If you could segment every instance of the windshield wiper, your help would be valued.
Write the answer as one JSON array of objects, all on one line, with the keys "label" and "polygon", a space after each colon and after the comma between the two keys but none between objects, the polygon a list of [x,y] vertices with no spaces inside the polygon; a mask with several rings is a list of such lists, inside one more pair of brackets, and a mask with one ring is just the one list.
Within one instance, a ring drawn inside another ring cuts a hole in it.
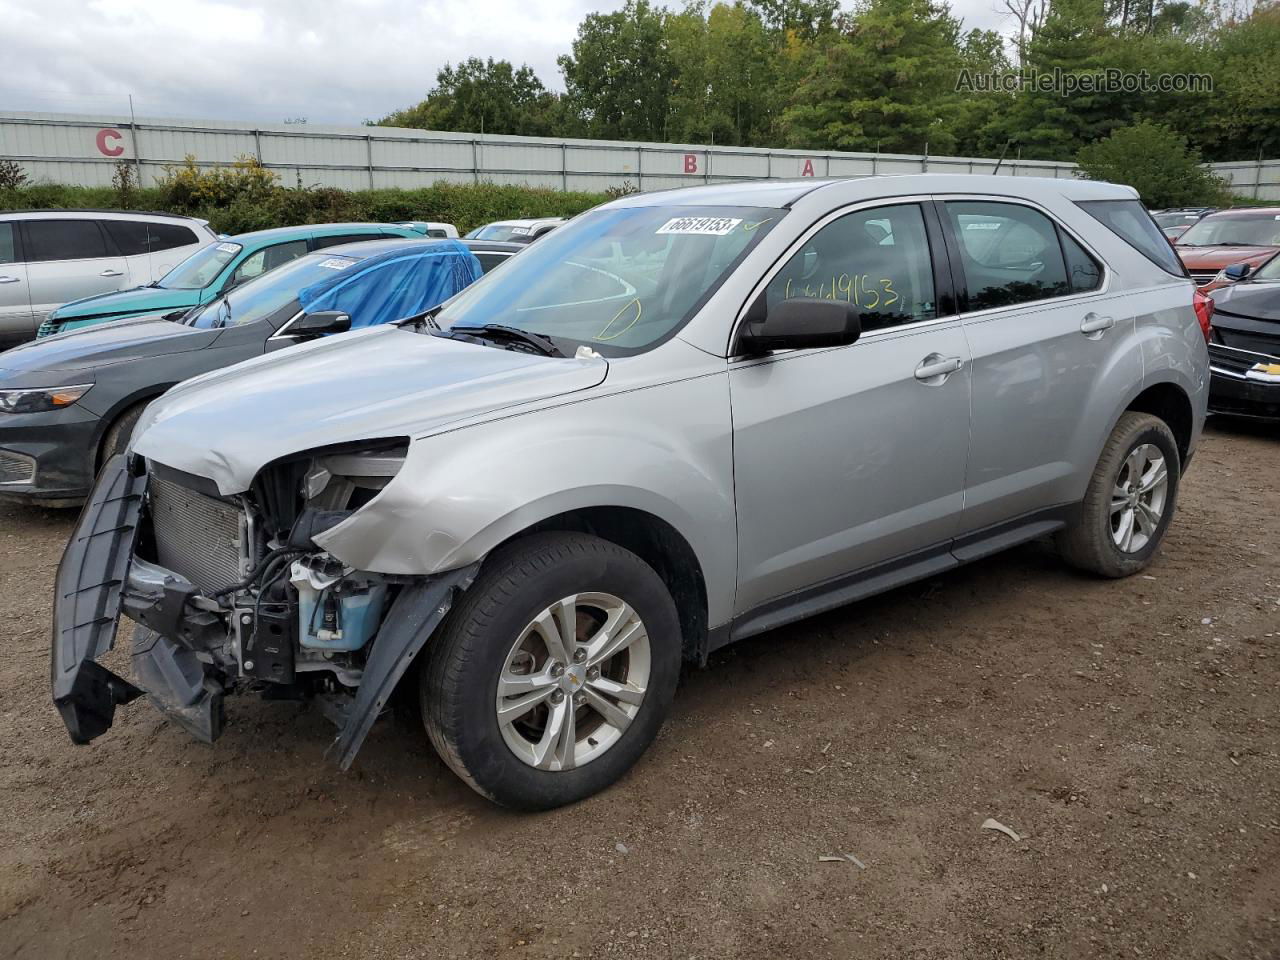
[{"label": "windshield wiper", "polygon": [[550,357],[565,357],[564,353],[558,348],[550,337],[511,326],[490,323],[482,325],[454,325],[440,335],[447,336],[455,332],[482,339],[488,338],[499,341],[516,342],[535,348],[539,352]]}]

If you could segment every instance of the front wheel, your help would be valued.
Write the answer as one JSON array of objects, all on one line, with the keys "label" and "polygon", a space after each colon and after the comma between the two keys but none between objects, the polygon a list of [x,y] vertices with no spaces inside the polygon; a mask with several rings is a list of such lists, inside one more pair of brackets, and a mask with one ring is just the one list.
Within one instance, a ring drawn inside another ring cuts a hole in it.
[{"label": "front wheel", "polygon": [[608,541],[584,534],[551,533],[529,536],[495,552],[433,641],[421,675],[422,712],[429,738],[445,762],[478,792],[501,805],[522,809],[548,809],[585,798],[620,779],[653,740],[668,711],[678,680],[682,643],[677,609],[659,575],[638,556]]},{"label": "front wheel", "polygon": [[1081,569],[1111,578],[1126,577],[1145,568],[1159,548],[1174,513],[1181,468],[1177,443],[1165,422],[1154,415],[1130,411],[1122,414],[1104,448],[1086,492],[1079,518],[1056,537],[1060,552],[1069,563]]}]

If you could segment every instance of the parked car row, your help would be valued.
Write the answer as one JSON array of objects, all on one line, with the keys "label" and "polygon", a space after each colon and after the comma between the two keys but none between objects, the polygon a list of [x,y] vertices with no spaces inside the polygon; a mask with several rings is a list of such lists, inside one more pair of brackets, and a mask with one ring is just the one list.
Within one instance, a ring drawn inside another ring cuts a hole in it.
[{"label": "parked car row", "polygon": [[153,284],[196,251],[219,240],[204,220],[154,213],[81,210],[44,210],[0,214],[0,348],[31,339],[52,310],[69,301],[127,288]]},{"label": "parked car row", "polygon": [[[315,697],[340,726],[333,755],[345,769],[394,697],[420,704],[427,735],[448,765],[483,796],[516,808],[546,808],[580,799],[619,779],[652,742],[671,704],[683,659],[700,662],[724,644],[1051,533],[1069,563],[1102,576],[1125,577],[1148,565],[1173,519],[1180,480],[1196,449],[1208,401],[1210,308],[1131,189],[1084,181],[921,175],[891,178],[717,185],[618,198],[572,220],[450,296],[418,275],[393,307],[393,265],[415,248],[387,240],[316,252],[174,319],[126,321],[49,338],[15,354],[67,353],[1,396],[15,424],[79,406],[98,420],[139,382],[113,367],[172,364],[174,374],[208,369],[150,401],[108,451],[57,574],[52,649],[52,698],[77,744],[105,734],[117,708],[145,694],[164,715],[205,741],[222,733],[226,696]],[[122,612],[135,622],[131,680],[102,665]],[[473,254],[445,239],[428,259],[446,276]],[[204,354],[259,355],[227,367]],[[109,362],[117,336],[133,363]]]}]

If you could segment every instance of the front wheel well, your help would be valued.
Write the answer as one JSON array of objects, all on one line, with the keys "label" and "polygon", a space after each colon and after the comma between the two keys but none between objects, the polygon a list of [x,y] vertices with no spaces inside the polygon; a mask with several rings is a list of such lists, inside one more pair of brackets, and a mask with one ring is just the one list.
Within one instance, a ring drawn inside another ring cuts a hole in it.
[{"label": "front wheel well", "polygon": [[1142,391],[1128,404],[1127,410],[1151,414],[1163,420],[1173,434],[1178,448],[1180,464],[1186,466],[1193,430],[1193,412],[1191,402],[1186,393],[1175,384],[1165,382],[1155,384]]},{"label": "front wheel well", "polygon": [[573,510],[550,517],[519,532],[503,543],[509,543],[531,534],[550,531],[582,532],[612,542],[637,555],[658,573],[670,593],[679,614],[685,659],[698,660],[704,656],[708,635],[708,605],[705,579],[696,555],[686,539],[668,522],[646,511],[625,507],[592,507]]}]

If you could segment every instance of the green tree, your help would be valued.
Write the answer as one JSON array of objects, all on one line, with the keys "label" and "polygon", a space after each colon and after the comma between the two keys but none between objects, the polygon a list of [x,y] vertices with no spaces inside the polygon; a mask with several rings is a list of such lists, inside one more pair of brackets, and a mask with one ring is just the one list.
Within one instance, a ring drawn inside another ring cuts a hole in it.
[{"label": "green tree", "polygon": [[565,80],[567,103],[588,137],[654,141],[667,139],[670,100],[675,71],[667,44],[666,25],[670,14],[663,8],[655,8],[646,0],[628,0],[621,10],[608,14],[590,13],[580,25],[570,53],[557,58]]},{"label": "green tree", "polygon": [[787,146],[859,150],[879,149],[890,152],[951,151],[955,147],[960,98],[954,90],[961,62],[959,46],[960,26],[946,5],[930,0],[867,0],[849,20],[844,33],[819,46],[781,121]]},{"label": "green tree", "polygon": [[1165,125],[1145,121],[1115,130],[1109,137],[1081,148],[1075,157],[1081,172],[1088,179],[1122,183],[1136,188],[1144,202],[1151,207],[1161,207],[1222,204],[1227,196],[1223,183],[1202,165],[1199,152],[1188,144],[1186,139]]},{"label": "green tree", "polygon": [[448,64],[438,71],[435,86],[424,100],[414,106],[393,113],[378,121],[378,125],[438,130],[538,136],[557,133],[558,98],[549,92],[527,64],[516,69],[509,61],[489,59],[485,61],[472,57],[454,67]]},{"label": "green tree", "polygon": [[772,117],[772,92],[777,78],[770,39],[759,15],[739,2],[732,5],[718,3],[705,13],[702,3],[695,3],[667,20],[667,40],[674,71],[668,128],[670,138],[679,141],[742,145],[766,142]]}]

